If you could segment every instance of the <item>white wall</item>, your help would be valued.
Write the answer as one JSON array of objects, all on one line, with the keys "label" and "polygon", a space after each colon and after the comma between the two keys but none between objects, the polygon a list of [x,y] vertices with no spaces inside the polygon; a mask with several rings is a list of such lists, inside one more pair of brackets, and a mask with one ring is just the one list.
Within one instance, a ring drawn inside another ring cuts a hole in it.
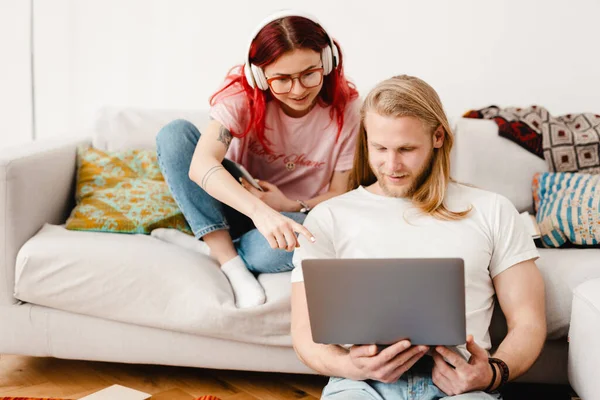
[{"label": "white wall", "polygon": [[31,123],[30,48],[30,23],[29,2],[24,0],[0,0],[0,148],[26,142],[31,139]]},{"label": "white wall", "polygon": [[447,0],[348,0],[344,2],[316,0],[203,1],[189,0],[45,0],[36,2],[36,76],[39,137],[48,137],[89,127],[97,109],[103,105],[116,105],[161,108],[203,108],[229,68],[244,60],[248,35],[257,23],[273,10],[301,5],[303,9],[316,15],[341,44],[346,56],[346,71],[363,94],[378,81],[396,74],[405,73],[416,75],[428,81],[440,94],[449,115],[459,115],[470,109],[495,104],[502,106],[540,104],[555,114],[589,111],[600,112],[600,62],[598,21],[600,2],[596,0],[507,0],[503,1]]}]

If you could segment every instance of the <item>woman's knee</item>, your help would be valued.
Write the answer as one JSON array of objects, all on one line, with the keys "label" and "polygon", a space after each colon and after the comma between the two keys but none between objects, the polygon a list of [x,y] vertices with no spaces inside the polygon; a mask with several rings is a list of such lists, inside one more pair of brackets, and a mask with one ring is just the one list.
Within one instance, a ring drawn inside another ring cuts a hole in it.
[{"label": "woman's knee", "polygon": [[157,134],[156,139],[157,152],[163,157],[172,154],[180,155],[185,148],[189,146],[192,151],[194,150],[200,136],[200,133],[194,124],[184,119],[177,119],[164,126]]},{"label": "woman's knee", "polygon": [[274,273],[290,271],[293,267],[292,261],[293,253],[280,249],[275,249],[271,248],[268,242],[264,237],[256,228],[242,235],[236,246],[238,253],[242,258],[246,264],[249,270],[255,273]]},{"label": "woman's knee", "polygon": [[279,273],[291,271],[294,267],[292,263],[293,253],[289,253],[284,250],[278,249],[272,249],[270,248],[262,253],[260,259],[247,254],[241,255],[249,270],[254,273],[258,274],[263,273]]}]

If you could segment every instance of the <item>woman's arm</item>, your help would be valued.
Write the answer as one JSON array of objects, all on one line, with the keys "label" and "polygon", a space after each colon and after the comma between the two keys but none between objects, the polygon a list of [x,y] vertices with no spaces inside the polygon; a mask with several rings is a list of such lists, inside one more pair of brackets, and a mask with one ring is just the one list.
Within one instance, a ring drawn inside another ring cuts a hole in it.
[{"label": "woman's arm", "polygon": [[189,170],[189,178],[200,186],[213,197],[237,210],[251,218],[258,208],[267,207],[261,200],[254,196],[242,187],[221,164],[232,140],[232,134],[216,120],[212,120],[205,131],[201,136],[195,150]]},{"label": "woman's arm", "polygon": [[314,241],[312,234],[304,227],[293,220],[282,215],[270,207],[264,202],[243,188],[233,177],[230,173],[225,170],[221,163],[224,158],[232,139],[231,133],[217,121],[211,120],[205,132],[201,136],[194,152],[189,172],[189,178],[203,188],[208,194],[251,218],[259,231],[267,240],[272,248],[277,248],[292,251],[299,246],[294,232],[301,233],[310,240]]},{"label": "woman's arm", "polygon": [[348,181],[350,173],[350,169],[346,171],[335,171],[331,180],[329,190],[323,194],[313,198],[306,201],[310,208],[314,208],[318,204],[326,200],[344,193],[347,191]]},{"label": "woman's arm", "polygon": [[[331,180],[329,190],[321,195],[305,201],[305,202],[311,209],[320,203],[324,201],[347,192],[348,181],[350,173],[348,169],[347,171],[335,171]],[[283,211],[298,212],[303,206],[295,199],[289,199],[286,209]]]}]

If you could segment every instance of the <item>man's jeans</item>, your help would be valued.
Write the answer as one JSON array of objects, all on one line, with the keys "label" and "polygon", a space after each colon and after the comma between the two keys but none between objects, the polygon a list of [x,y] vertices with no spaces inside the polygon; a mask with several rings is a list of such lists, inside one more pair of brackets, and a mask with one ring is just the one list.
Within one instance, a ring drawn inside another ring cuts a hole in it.
[{"label": "man's jeans", "polygon": [[[272,273],[293,270],[292,259],[293,253],[278,249],[272,249],[262,234],[256,229],[249,218],[228,206],[215,199],[189,178],[189,170],[193,154],[200,137],[200,131],[191,123],[184,120],[175,120],[161,129],[157,136],[157,154],[161,170],[174,198],[194,233],[195,237],[199,239],[208,233],[218,230],[229,229],[234,242],[235,248],[250,270],[256,273]],[[298,212],[294,213],[282,212],[282,214],[302,224],[306,215]]]},{"label": "man's jeans", "polygon": [[502,400],[500,393],[487,393],[480,391],[454,396],[447,396],[433,384],[431,376],[433,361],[430,356],[424,356],[407,372],[395,383],[384,383],[372,380],[362,381],[356,381],[342,378],[332,377],[323,390],[321,399],[326,400],[431,400],[444,399],[467,400]]}]

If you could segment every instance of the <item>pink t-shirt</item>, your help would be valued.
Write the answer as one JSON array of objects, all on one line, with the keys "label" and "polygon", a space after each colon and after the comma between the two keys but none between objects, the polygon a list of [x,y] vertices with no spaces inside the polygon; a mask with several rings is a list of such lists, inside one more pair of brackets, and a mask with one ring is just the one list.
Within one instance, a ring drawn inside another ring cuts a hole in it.
[{"label": "pink t-shirt", "polygon": [[[271,141],[271,155],[266,151],[252,130],[243,138],[233,138],[226,157],[241,164],[257,179],[266,181],[275,185],[290,199],[307,200],[328,191],[333,172],[352,169],[353,160],[360,119],[360,98],[348,102],[345,112],[344,124],[339,138],[336,142],[338,123],[330,118],[330,107],[323,107],[317,104],[307,115],[299,118],[293,118],[285,114],[275,99],[267,103],[265,137]],[[210,108],[210,116],[232,132],[243,133],[248,116],[244,92],[220,97],[219,102]],[[235,92],[238,88],[227,88]]]}]

